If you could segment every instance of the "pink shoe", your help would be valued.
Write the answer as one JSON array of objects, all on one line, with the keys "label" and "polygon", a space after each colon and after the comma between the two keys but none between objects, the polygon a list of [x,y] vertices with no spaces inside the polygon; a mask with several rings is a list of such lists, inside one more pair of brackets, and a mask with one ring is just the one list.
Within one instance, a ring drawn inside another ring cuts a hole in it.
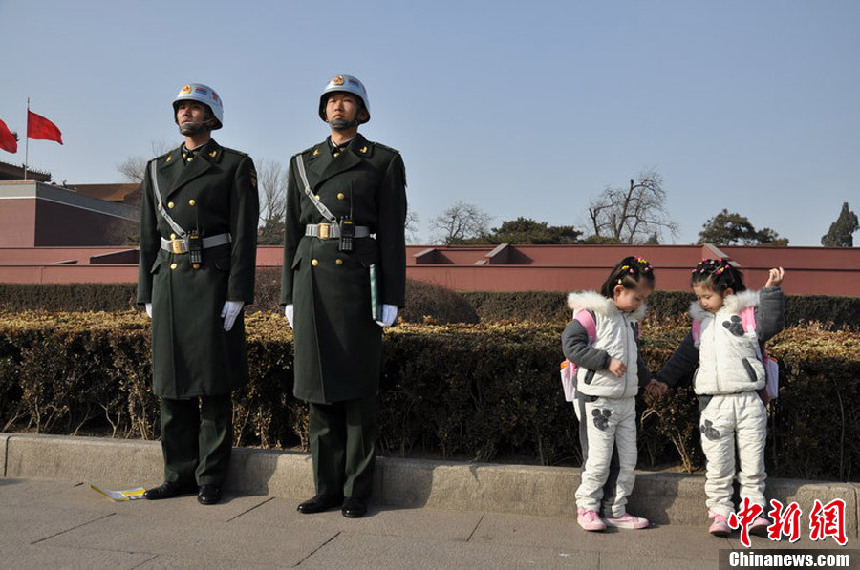
[{"label": "pink shoe", "polygon": [[749,533],[756,536],[767,538],[768,533],[768,529],[771,524],[770,520],[762,516],[760,516],[754,519],[748,528]]},{"label": "pink shoe", "polygon": [[727,518],[714,512],[709,510],[708,517],[714,519],[709,528],[709,533],[714,536],[723,538],[728,537],[731,533],[731,529],[727,523]]},{"label": "pink shoe", "polygon": [[619,517],[609,517],[605,518],[606,525],[612,527],[628,529],[642,529],[650,527],[650,521],[646,518],[634,516],[628,513],[627,513]]},{"label": "pink shoe", "polygon": [[586,531],[600,532],[606,530],[606,525],[598,515],[596,511],[578,507],[578,513],[577,522]]}]

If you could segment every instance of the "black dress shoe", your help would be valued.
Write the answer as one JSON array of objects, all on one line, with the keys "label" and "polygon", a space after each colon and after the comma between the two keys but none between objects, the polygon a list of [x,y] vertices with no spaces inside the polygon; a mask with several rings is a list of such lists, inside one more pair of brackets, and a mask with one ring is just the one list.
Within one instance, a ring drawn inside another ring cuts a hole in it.
[{"label": "black dress shoe", "polygon": [[198,496],[198,500],[201,504],[210,505],[218,503],[222,497],[222,492],[219,486],[207,484],[200,487]]},{"label": "black dress shoe", "polygon": [[310,499],[299,504],[297,508],[298,511],[304,514],[312,514],[325,511],[341,505],[343,501],[342,497],[339,497],[327,495],[316,495]]},{"label": "black dress shoe", "polygon": [[364,516],[367,511],[366,505],[363,499],[354,497],[347,497],[342,507],[342,513],[344,517],[353,518],[359,518]]},{"label": "black dress shoe", "polygon": [[190,494],[194,492],[194,490],[180,483],[165,481],[158,487],[145,491],[144,495],[145,499],[154,500],[169,498],[181,495]]}]

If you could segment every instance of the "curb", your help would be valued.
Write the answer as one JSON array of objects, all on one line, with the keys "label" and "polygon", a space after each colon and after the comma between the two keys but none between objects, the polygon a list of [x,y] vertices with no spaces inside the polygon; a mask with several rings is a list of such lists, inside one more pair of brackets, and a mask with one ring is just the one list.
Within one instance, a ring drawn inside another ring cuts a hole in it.
[{"label": "curb", "polygon": [[[580,470],[570,468],[441,461],[379,457],[374,484],[374,502],[404,508],[426,507],[442,509],[575,518],[574,493],[580,482]],[[82,479],[102,485],[125,488],[158,484],[162,478],[162,460],[159,442],[108,438],[0,433],[0,454],[3,478]],[[310,454],[234,447],[225,490],[235,494],[276,496],[301,499],[314,495]],[[636,486],[629,504],[631,511],[658,524],[705,525],[704,475],[637,472]],[[797,502],[803,513],[801,524],[805,527],[815,499],[825,504],[834,499],[845,500],[845,530],[848,537],[859,538],[860,517],[860,484],[835,482],[768,478],[767,497],[784,503]]]}]

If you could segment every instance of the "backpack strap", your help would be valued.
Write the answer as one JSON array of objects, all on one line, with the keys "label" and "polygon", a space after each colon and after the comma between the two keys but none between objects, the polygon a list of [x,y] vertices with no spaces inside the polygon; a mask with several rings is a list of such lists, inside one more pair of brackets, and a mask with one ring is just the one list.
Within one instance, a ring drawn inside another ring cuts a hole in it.
[{"label": "backpack strap", "polygon": [[596,326],[594,316],[591,311],[584,309],[575,312],[572,320],[578,321],[586,330],[589,340],[589,344],[594,344],[596,340]]},{"label": "backpack strap", "polygon": [[702,321],[698,319],[694,319],[692,323],[692,335],[694,342],[695,346],[698,347],[700,342],[701,330]]},{"label": "backpack strap", "polygon": [[741,310],[739,314],[742,322],[743,328],[745,332],[753,332],[756,330],[755,313],[755,306],[748,306]]}]

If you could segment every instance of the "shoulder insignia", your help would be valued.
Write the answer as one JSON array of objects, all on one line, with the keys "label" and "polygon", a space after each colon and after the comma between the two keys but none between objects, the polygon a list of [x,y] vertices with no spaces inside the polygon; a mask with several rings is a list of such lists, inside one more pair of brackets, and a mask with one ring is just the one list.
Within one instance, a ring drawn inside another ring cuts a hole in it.
[{"label": "shoulder insignia", "polygon": [[179,156],[180,150],[179,146],[168,151],[152,160],[154,160],[161,163],[162,159],[164,163],[169,163],[176,159],[175,158]]},{"label": "shoulder insignia", "polygon": [[309,154],[312,157],[317,157],[320,153],[319,149],[320,145],[318,144],[311,147],[305,149],[293,155],[291,158],[295,158],[301,155]]}]

